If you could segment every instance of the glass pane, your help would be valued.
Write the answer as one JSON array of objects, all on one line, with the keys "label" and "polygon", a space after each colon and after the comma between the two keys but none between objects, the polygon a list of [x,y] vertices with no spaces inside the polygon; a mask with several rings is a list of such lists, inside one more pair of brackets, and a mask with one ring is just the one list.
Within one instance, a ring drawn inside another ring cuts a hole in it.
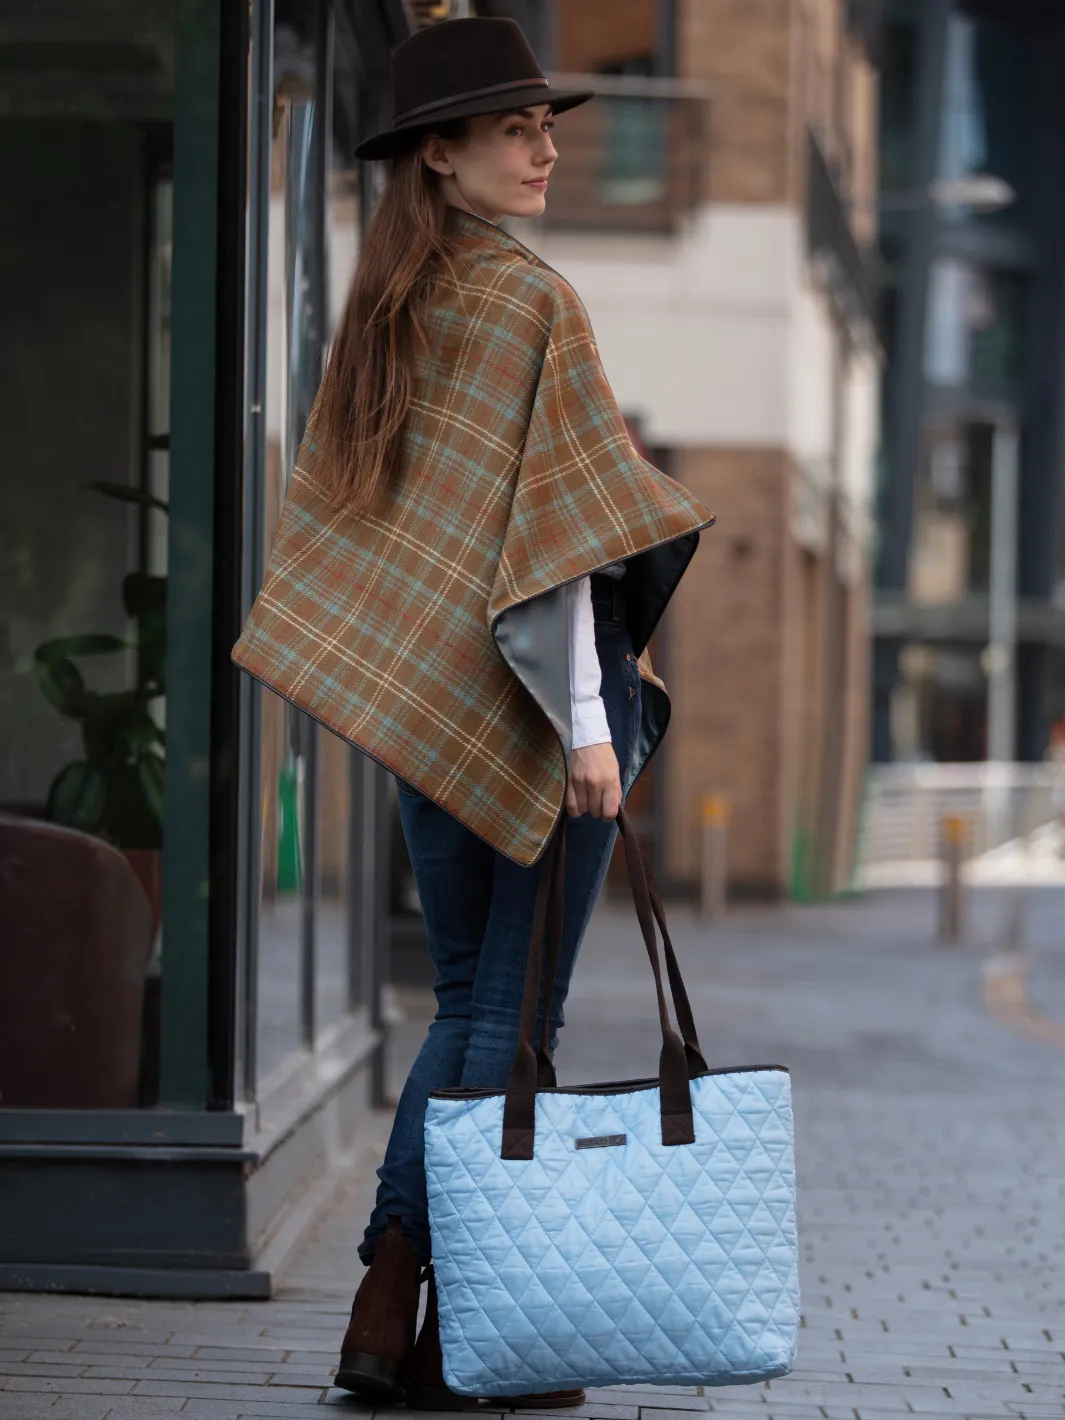
[{"label": "glass pane", "polygon": [[316,952],[316,1025],[319,1032],[343,1018],[348,1012],[350,1001],[348,889],[351,804],[351,759],[354,753],[350,746],[333,734],[320,729],[318,739],[318,891],[315,914]]},{"label": "glass pane", "polygon": [[161,0],[130,0],[109,14],[105,34],[77,7],[25,6],[0,55],[0,161],[8,210],[20,216],[0,233],[5,276],[2,382],[9,475],[0,480],[0,911],[4,941],[0,964],[0,1101],[7,1107],[119,1108],[154,1103],[157,1097],[163,859],[163,805],[173,236],[175,115],[174,73],[197,75],[176,55],[176,6]]},{"label": "glass pane", "polygon": [[950,256],[936,259],[931,270],[925,349],[925,377],[935,384],[969,389],[985,395],[1010,394],[1022,375],[1024,302],[1027,285],[1022,275],[989,269]]},{"label": "glass pane", "polygon": [[264,694],[262,707],[261,848],[261,892],[258,953],[259,965],[257,1013],[257,1072],[262,1082],[302,1045],[301,972],[303,850],[306,834],[304,815],[305,757],[300,739],[303,717],[292,707],[274,695]]},{"label": "glass pane", "polygon": [[986,750],[987,684],[978,649],[913,643],[903,646],[899,659],[900,676],[891,700],[891,727],[895,760],[950,762],[970,762],[985,759]]},{"label": "glass pane", "polygon": [[[279,3],[276,10],[269,230],[266,483],[263,552],[269,554],[288,482],[320,378],[330,311],[331,266],[342,262],[341,295],[345,294],[356,247],[358,208],[351,174],[355,163],[338,163],[330,141],[330,85],[324,81],[328,32],[326,4]],[[268,695],[265,709],[262,760],[262,867],[258,1002],[258,1075],[261,1082],[295,1053],[312,1047],[322,1031],[349,1010],[348,932],[349,748],[293,708]]]},{"label": "glass pane", "polygon": [[[304,237],[309,196],[309,158],[314,118],[313,90],[307,89],[306,70],[313,74],[313,55],[290,26],[280,23],[275,33],[275,85],[271,153],[271,190],[268,225],[268,273],[266,441],[263,554],[269,557],[302,428],[301,410],[304,406],[306,298]],[[305,874],[308,813],[313,811],[314,784],[306,769],[313,727],[296,708],[272,694],[263,693],[261,793],[261,898],[258,934],[257,1072],[260,1084],[306,1043],[303,989],[303,953],[309,949],[304,926],[304,890],[314,891]]]},{"label": "glass pane", "polygon": [[970,594],[988,591],[990,545],[991,477],[994,427],[988,423],[950,420],[930,423],[924,431],[921,462],[915,488],[914,532],[909,566],[909,596],[922,605],[955,602]]},{"label": "glass pane", "polygon": [[[1022,28],[953,16],[948,26],[943,113],[940,137],[940,177],[954,179],[989,173],[1010,183],[1023,202],[1031,135],[1030,96],[1033,92],[1030,37]],[[1012,206],[1003,215],[1016,221],[1017,209]],[[953,215],[966,216],[964,208]]]},{"label": "glass pane", "polygon": [[[359,884],[351,876],[354,749],[332,734],[320,729],[318,743],[318,890],[315,913],[315,1022],[319,1033],[339,1021],[360,1001],[362,977],[358,961],[352,961],[353,933],[357,933]],[[352,152],[356,139],[349,112],[357,97],[352,80],[358,69],[351,55],[340,44],[334,52],[334,91],[338,96],[331,118],[324,219],[323,288],[326,333],[331,337],[340,318],[358,255],[360,236],[360,181],[365,177]]]},{"label": "glass pane", "polygon": [[917,42],[916,26],[910,21],[894,19],[886,21],[883,27],[880,99],[880,148],[881,184],[886,190],[905,189],[912,184]]}]

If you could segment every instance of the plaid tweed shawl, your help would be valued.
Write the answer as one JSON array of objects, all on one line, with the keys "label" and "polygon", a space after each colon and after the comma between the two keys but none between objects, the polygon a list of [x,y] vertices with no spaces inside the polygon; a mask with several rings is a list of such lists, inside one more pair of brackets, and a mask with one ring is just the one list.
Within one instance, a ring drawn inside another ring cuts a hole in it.
[{"label": "plaid tweed shawl", "polygon": [[492,224],[456,210],[448,219],[456,238],[455,279],[442,279],[429,316],[431,347],[419,366],[400,470],[377,513],[356,518],[329,505],[315,480],[314,415],[296,461],[264,583],[233,654],[238,665],[429,796],[496,849],[525,866],[537,860],[563,810],[571,736],[564,585],[613,562],[626,561],[630,629],[644,682],[644,718],[636,753],[636,772],[658,744],[668,719],[668,700],[646,657],[645,644],[711,516],[692,495],[637,456],[603,372],[584,308],[568,284],[517,241]]}]

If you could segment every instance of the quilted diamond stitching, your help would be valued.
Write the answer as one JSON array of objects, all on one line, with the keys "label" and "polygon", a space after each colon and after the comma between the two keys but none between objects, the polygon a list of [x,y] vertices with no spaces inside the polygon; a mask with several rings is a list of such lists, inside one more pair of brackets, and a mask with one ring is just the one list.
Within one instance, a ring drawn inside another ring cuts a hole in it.
[{"label": "quilted diamond stitching", "polygon": [[[785,1071],[757,1071],[704,1077],[692,1083],[696,1144],[667,1148],[661,1145],[658,1088],[617,1095],[540,1094],[536,1105],[536,1157],[531,1162],[499,1159],[503,1101],[500,1095],[472,1100],[431,1100],[426,1121],[426,1167],[446,1381],[464,1394],[509,1394],[587,1384],[735,1384],[783,1375],[794,1363],[799,1303],[790,1081]],[[626,1133],[627,1145],[603,1150],[574,1150],[574,1138]]]}]

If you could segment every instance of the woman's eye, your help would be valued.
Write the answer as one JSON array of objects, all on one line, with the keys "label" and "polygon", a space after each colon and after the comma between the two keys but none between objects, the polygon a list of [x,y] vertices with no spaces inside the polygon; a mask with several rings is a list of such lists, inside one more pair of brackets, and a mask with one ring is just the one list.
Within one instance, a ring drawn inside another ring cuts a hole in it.
[{"label": "woman's eye", "polygon": [[521,125],[515,125],[510,128],[507,131],[508,136],[521,135],[524,131]]}]

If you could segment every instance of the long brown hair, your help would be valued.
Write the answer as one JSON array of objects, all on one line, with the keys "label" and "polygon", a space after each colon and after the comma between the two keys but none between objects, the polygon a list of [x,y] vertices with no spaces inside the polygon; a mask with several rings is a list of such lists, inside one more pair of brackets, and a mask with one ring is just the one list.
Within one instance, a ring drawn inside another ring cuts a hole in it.
[{"label": "long brown hair", "polygon": [[[451,263],[451,246],[445,234],[446,204],[433,171],[422,161],[420,137],[395,159],[365,236],[360,260],[339,324],[319,396],[315,438],[319,450],[314,474],[332,502],[356,513],[367,513],[376,506],[400,453],[404,423],[413,393],[413,358],[426,348],[425,310],[435,281]],[[468,128],[464,120],[455,120],[434,130],[450,141],[462,140]]]}]

